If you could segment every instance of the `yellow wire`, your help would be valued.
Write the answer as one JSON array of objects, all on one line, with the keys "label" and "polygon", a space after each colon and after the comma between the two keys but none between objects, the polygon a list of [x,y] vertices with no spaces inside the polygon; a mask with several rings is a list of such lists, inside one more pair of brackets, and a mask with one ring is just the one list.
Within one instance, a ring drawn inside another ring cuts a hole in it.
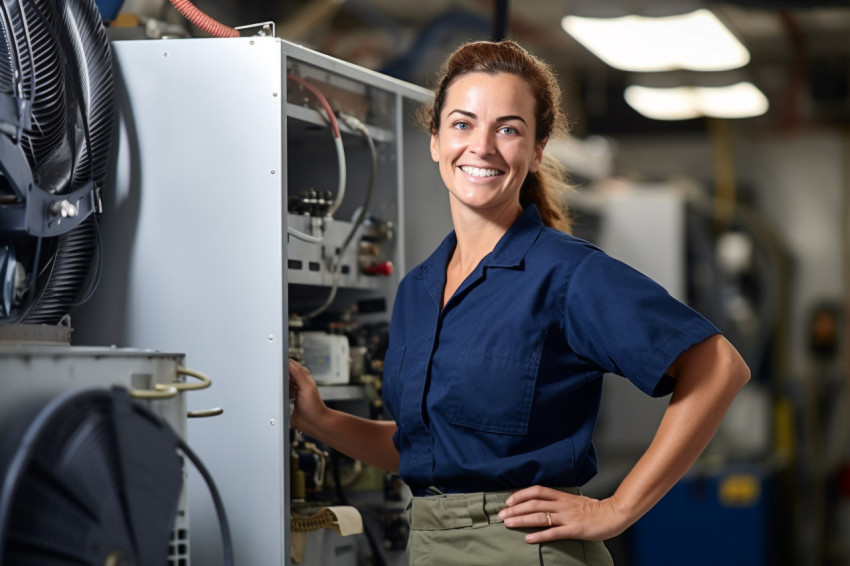
[{"label": "yellow wire", "polygon": [[317,530],[325,528],[332,528],[336,522],[336,518],[331,510],[326,508],[310,516],[305,516],[292,513],[290,514],[291,531],[296,532],[304,532]]}]

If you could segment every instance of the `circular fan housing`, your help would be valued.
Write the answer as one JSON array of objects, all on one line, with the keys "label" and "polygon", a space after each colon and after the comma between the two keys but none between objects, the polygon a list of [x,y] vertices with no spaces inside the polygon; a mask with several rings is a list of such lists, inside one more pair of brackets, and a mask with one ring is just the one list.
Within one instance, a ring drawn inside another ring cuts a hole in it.
[{"label": "circular fan housing", "polygon": [[110,45],[96,5],[92,0],[29,0],[25,2],[0,2],[0,282],[0,323],[57,324],[77,302],[84,302],[97,284],[97,272],[91,269],[99,260],[99,239],[96,219],[101,207],[100,196],[110,160],[114,127],[114,89]]},{"label": "circular fan housing", "polygon": [[4,430],[0,443],[0,469],[3,473],[0,489],[0,566],[129,565],[166,564],[170,535],[182,486],[182,466],[175,433],[158,417],[131,399],[124,389],[81,389],[56,397],[36,411],[23,409]]}]

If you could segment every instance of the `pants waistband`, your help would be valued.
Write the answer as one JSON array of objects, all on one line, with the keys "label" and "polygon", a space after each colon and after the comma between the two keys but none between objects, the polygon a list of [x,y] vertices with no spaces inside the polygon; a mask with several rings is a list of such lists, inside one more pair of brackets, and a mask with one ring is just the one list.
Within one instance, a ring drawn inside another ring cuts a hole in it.
[{"label": "pants waistband", "polygon": [[[510,491],[452,494],[447,494],[419,497],[414,497],[411,502],[409,512],[410,528],[416,530],[436,530],[453,529],[466,527],[479,528],[495,523],[503,522],[498,518],[498,512],[507,507],[505,500],[517,490]],[[557,488],[561,491],[574,494],[580,494],[579,488]]]}]

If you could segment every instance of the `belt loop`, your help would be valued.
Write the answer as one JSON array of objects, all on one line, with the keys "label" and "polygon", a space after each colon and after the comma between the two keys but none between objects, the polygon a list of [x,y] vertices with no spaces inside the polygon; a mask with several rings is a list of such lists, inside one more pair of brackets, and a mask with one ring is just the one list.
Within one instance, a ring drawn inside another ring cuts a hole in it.
[{"label": "belt loop", "polygon": [[472,528],[481,528],[489,525],[489,518],[485,510],[485,495],[483,494],[475,494],[475,497],[469,497],[467,505],[467,511],[469,516],[473,522]]}]

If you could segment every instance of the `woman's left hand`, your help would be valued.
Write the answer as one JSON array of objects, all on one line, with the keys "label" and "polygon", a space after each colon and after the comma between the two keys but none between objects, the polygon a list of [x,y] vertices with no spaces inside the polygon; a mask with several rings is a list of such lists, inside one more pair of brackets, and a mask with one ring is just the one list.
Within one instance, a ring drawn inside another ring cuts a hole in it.
[{"label": "woman's left hand", "polygon": [[598,500],[580,495],[576,495],[540,486],[535,486],[515,492],[507,500],[508,507],[498,514],[508,528],[525,528],[540,529],[527,535],[525,539],[530,545],[560,539],[603,540],[611,538],[623,532],[630,523],[616,508],[612,499]]}]

